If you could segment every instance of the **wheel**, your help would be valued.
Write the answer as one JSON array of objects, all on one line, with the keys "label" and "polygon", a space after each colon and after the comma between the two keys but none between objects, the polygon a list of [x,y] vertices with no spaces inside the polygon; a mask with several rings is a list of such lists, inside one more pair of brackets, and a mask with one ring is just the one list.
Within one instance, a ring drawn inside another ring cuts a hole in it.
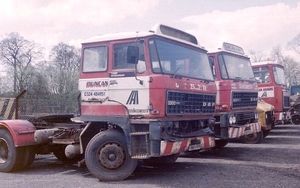
[{"label": "wheel", "polygon": [[296,114],[294,114],[293,116],[292,114],[291,120],[292,124],[297,125],[299,125],[300,123],[300,115]]},{"label": "wheel", "polygon": [[229,142],[229,139],[223,139],[221,140],[215,140],[215,147],[213,148],[218,149],[224,148]]},{"label": "wheel", "polygon": [[276,121],[274,120],[271,125],[271,129],[275,129],[274,128],[276,124]]},{"label": "wheel", "polygon": [[68,158],[65,153],[65,148],[66,150],[67,145],[58,145],[60,146],[56,146],[53,150],[53,153],[57,159],[63,162],[71,162],[69,163],[75,162],[82,159],[82,155],[75,156],[74,158]]},{"label": "wheel", "polygon": [[3,172],[8,172],[20,170],[23,166],[23,161],[24,147],[15,147],[14,144],[12,137],[9,131],[5,129],[0,129],[0,171]]},{"label": "wheel", "polygon": [[65,152],[65,150],[66,146],[64,145],[60,146],[54,148],[56,149],[53,149],[53,153],[58,160],[63,161],[65,161],[63,162],[70,160],[66,157]]},{"label": "wheel", "polygon": [[247,135],[242,136],[242,141],[243,143],[252,144],[257,144],[261,143],[263,139],[263,135],[262,131],[259,132]]},{"label": "wheel", "polygon": [[268,130],[263,130],[263,137],[264,139],[267,135],[268,137],[268,133],[269,134],[271,130],[270,129]]},{"label": "wheel", "polygon": [[108,130],[99,133],[92,138],[88,144],[86,148],[85,155],[85,159],[86,165],[89,170],[94,176],[100,180],[105,181],[116,181],[125,179],[131,175],[135,169],[138,161],[134,159],[132,159],[128,152],[126,140],[123,134],[115,130]]},{"label": "wheel", "polygon": [[170,164],[175,163],[179,156],[179,152],[178,154],[168,155],[170,156],[156,157],[151,158],[147,159],[142,160],[144,161],[146,165],[154,166],[166,164]]},{"label": "wheel", "polygon": [[33,146],[25,146],[24,148],[23,163],[20,168],[20,170],[28,169],[31,165],[33,162],[35,157],[35,153],[34,148]]}]

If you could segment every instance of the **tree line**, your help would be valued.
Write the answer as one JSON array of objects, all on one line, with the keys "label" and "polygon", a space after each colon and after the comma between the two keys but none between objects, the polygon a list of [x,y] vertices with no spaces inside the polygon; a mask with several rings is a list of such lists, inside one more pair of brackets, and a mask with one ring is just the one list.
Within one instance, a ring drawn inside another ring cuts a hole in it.
[{"label": "tree line", "polygon": [[59,43],[51,49],[48,61],[43,60],[44,56],[43,48],[35,42],[24,39],[19,33],[9,33],[0,43],[0,60],[1,64],[0,89],[0,97],[14,97],[26,89],[25,95],[21,98],[20,107],[21,114],[48,113],[78,113],[78,107],[77,98],[79,94],[78,89],[78,81],[80,58],[80,50],[64,43]]},{"label": "tree line", "polygon": [[[270,57],[263,53],[262,52],[250,50],[249,52],[250,56],[251,62],[258,62],[270,60],[275,61],[284,66],[285,70],[286,81],[289,87],[295,85],[300,85],[300,64],[299,60],[296,60],[292,57],[288,55],[284,55],[283,50],[283,48],[279,45],[274,47],[273,47],[270,54]],[[287,49],[290,49],[295,52],[295,53],[300,55],[300,33],[290,41],[287,45]]]}]

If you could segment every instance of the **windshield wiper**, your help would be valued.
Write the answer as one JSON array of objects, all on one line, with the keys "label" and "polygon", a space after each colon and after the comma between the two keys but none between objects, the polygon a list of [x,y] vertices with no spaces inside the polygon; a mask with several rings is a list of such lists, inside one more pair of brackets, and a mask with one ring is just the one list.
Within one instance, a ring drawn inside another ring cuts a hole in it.
[{"label": "windshield wiper", "polygon": [[176,69],[176,71],[172,74],[171,78],[173,78],[177,75],[176,74],[180,68],[180,67]]},{"label": "windshield wiper", "polygon": [[242,80],[242,77],[234,77],[233,80],[235,82],[242,81],[243,82],[245,80]]},{"label": "windshield wiper", "polygon": [[256,77],[251,77],[250,79],[249,77],[249,82],[253,82],[251,83],[256,82],[258,81],[254,78]]}]

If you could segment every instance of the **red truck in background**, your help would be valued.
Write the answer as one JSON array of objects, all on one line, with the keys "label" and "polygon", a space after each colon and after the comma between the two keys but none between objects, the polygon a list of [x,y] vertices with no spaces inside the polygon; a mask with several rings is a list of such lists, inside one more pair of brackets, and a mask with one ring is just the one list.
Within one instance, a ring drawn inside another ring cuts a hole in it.
[{"label": "red truck in background", "polygon": [[216,109],[215,120],[216,118],[215,131],[218,136],[216,139],[216,147],[222,147],[226,145],[230,139],[237,138],[241,138],[242,141],[246,143],[261,143],[263,136],[260,123],[258,121],[258,114],[256,110],[258,99],[258,89],[256,81],[254,77],[249,58],[244,55],[244,51],[241,47],[227,43],[223,43],[223,46],[216,51],[208,53],[214,76],[217,89],[216,106],[215,104]]},{"label": "red truck in background", "polygon": [[175,162],[180,152],[194,151],[215,146],[215,139],[213,129],[215,122],[213,115],[215,111],[216,87],[210,66],[206,50],[198,45],[197,38],[183,31],[162,25],[157,25],[148,32],[134,32],[103,35],[92,38],[82,44],[82,53],[79,84],[79,88],[81,95],[79,99],[81,113],[80,121],[73,121],[73,116],[63,114],[35,117],[28,120],[0,120],[0,171],[5,173],[29,168],[37,154],[47,154],[53,152],[56,157],[61,160],[79,160],[85,163],[89,171],[97,178],[104,181],[122,180],[130,176],[136,168],[139,159],[151,164],[156,163],[170,163]]},{"label": "red truck in background", "polygon": [[288,88],[286,83],[284,71],[284,67],[277,62],[273,61],[266,61],[264,62],[258,62],[252,63],[252,67],[254,74],[256,80],[257,80],[259,91],[259,97],[263,99],[266,102],[274,106],[275,110],[274,111],[275,120],[277,124],[280,123],[284,124],[285,123],[289,123],[291,120],[291,114],[289,110],[290,108],[290,96]]}]

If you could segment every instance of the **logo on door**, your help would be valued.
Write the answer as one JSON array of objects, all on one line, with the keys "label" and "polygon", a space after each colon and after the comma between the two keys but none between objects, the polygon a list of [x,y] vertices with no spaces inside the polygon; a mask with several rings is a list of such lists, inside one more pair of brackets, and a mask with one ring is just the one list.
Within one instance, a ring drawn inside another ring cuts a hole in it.
[{"label": "logo on door", "polygon": [[138,91],[132,91],[126,103],[127,104],[133,104],[134,105],[139,104],[138,95]]}]

